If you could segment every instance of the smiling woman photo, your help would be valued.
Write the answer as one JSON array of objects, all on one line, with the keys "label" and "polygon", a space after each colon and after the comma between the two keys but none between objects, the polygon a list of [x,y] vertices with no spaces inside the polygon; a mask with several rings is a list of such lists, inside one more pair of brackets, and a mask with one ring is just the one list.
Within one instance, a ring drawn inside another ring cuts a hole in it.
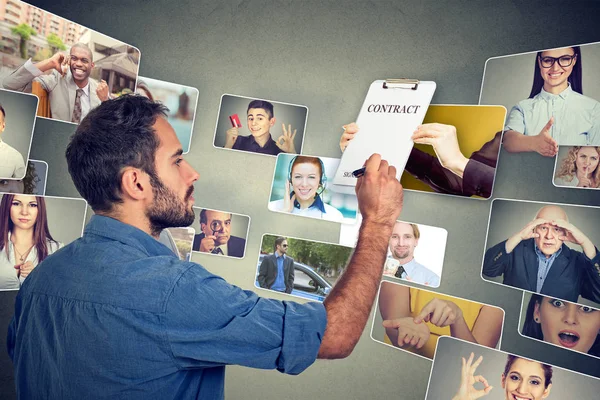
[{"label": "smiling woman photo", "polygon": [[62,243],[55,241],[49,231],[47,220],[47,211],[45,202],[43,197],[36,196],[4,194],[0,203],[0,290],[8,290],[19,289],[24,280],[38,264],[61,247]]},{"label": "smiling woman photo", "polygon": [[[504,400],[540,400],[545,399],[549,396],[552,385],[552,377],[553,373],[552,366],[509,354],[501,378],[501,385],[504,395]],[[483,362],[483,355],[474,361],[474,353],[471,353],[468,359],[462,358],[461,381],[458,391],[452,400],[473,400],[487,395],[494,389],[482,375],[475,375],[477,367]],[[479,383],[483,385],[483,389],[476,389],[474,383]]]},{"label": "smiling woman photo", "polygon": [[343,215],[339,210],[330,205],[323,202],[321,195],[325,189],[327,179],[324,168],[323,162],[317,157],[304,156],[296,156],[291,161],[288,170],[288,174],[285,184],[284,198],[282,199],[269,202],[269,209],[282,212],[340,222],[343,220]]},{"label": "smiling woman photo", "polygon": [[522,152],[535,151],[544,156],[552,157],[558,153],[558,145],[595,145],[600,143],[597,124],[592,123],[600,118],[600,102],[583,95],[582,84],[582,58],[579,46],[547,50],[537,53],[534,68],[534,78],[529,98],[521,101],[512,108],[506,122],[503,144],[508,152]]},{"label": "smiling woman photo", "polygon": [[574,146],[569,148],[568,152],[564,158],[560,161],[560,166],[555,176],[554,183],[558,186],[582,187],[589,188],[598,188],[600,185],[600,169],[598,166],[600,159],[600,147],[596,146]]},{"label": "smiling woman photo", "polygon": [[572,303],[549,297],[533,294],[530,299],[525,316],[525,320],[522,331],[522,335],[535,339],[541,340],[562,347],[600,357],[600,311],[588,306]]}]

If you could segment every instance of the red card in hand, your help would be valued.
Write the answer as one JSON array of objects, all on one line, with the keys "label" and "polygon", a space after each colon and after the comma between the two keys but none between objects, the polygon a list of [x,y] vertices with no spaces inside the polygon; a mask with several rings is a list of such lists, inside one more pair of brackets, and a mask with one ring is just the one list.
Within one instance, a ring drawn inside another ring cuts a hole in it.
[{"label": "red card in hand", "polygon": [[241,122],[239,118],[238,114],[234,114],[229,116],[230,121],[232,125],[232,127],[241,128],[242,126]]}]

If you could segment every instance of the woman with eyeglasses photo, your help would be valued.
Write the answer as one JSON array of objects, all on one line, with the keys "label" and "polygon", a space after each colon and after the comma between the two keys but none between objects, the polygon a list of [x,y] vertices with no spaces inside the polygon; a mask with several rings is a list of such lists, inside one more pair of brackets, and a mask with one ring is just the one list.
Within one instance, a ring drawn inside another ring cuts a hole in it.
[{"label": "woman with eyeglasses photo", "polygon": [[528,99],[523,100],[513,107],[507,119],[503,142],[505,149],[510,152],[524,152],[535,151],[544,156],[552,157],[557,154],[559,145],[600,145],[600,127],[596,122],[600,120],[600,102],[583,95],[582,86],[582,58],[579,46],[575,46],[538,52],[536,56],[533,85]]}]

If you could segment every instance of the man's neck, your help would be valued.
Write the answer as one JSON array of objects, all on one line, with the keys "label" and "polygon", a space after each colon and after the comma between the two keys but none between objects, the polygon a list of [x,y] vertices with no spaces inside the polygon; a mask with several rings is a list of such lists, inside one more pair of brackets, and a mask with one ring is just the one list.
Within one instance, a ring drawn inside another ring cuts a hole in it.
[{"label": "man's neck", "polygon": [[410,257],[402,258],[402,259],[395,257],[393,257],[401,263],[401,265],[405,265],[414,259],[414,256],[408,256]]},{"label": "man's neck", "polygon": [[271,137],[270,132],[268,132],[264,134],[259,136],[255,136],[254,139],[257,144],[259,144],[260,147],[264,147]]},{"label": "man's neck", "polygon": [[277,257],[280,257],[284,255],[283,253],[282,253],[278,250],[277,249],[275,253]]},{"label": "man's neck", "polygon": [[130,208],[124,209],[122,205],[121,207],[114,207],[114,209],[108,212],[95,212],[96,214],[112,218],[117,220],[123,223],[130,225],[143,231],[158,240],[160,235],[160,231],[155,235],[151,232],[150,222],[144,213],[140,213],[135,211]]},{"label": "man's neck", "polygon": [[75,83],[78,87],[79,88],[83,89],[84,88],[87,86],[89,82],[89,78],[87,78],[83,81],[76,81],[74,80]]}]

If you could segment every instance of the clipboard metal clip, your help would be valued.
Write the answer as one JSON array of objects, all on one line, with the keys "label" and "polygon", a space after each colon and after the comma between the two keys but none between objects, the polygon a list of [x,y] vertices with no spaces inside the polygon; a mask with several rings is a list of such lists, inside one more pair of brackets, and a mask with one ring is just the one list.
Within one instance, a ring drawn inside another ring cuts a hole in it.
[{"label": "clipboard metal clip", "polygon": [[383,89],[389,89],[397,88],[406,89],[417,90],[420,81],[417,79],[399,78],[401,79],[386,79],[383,83]]}]

